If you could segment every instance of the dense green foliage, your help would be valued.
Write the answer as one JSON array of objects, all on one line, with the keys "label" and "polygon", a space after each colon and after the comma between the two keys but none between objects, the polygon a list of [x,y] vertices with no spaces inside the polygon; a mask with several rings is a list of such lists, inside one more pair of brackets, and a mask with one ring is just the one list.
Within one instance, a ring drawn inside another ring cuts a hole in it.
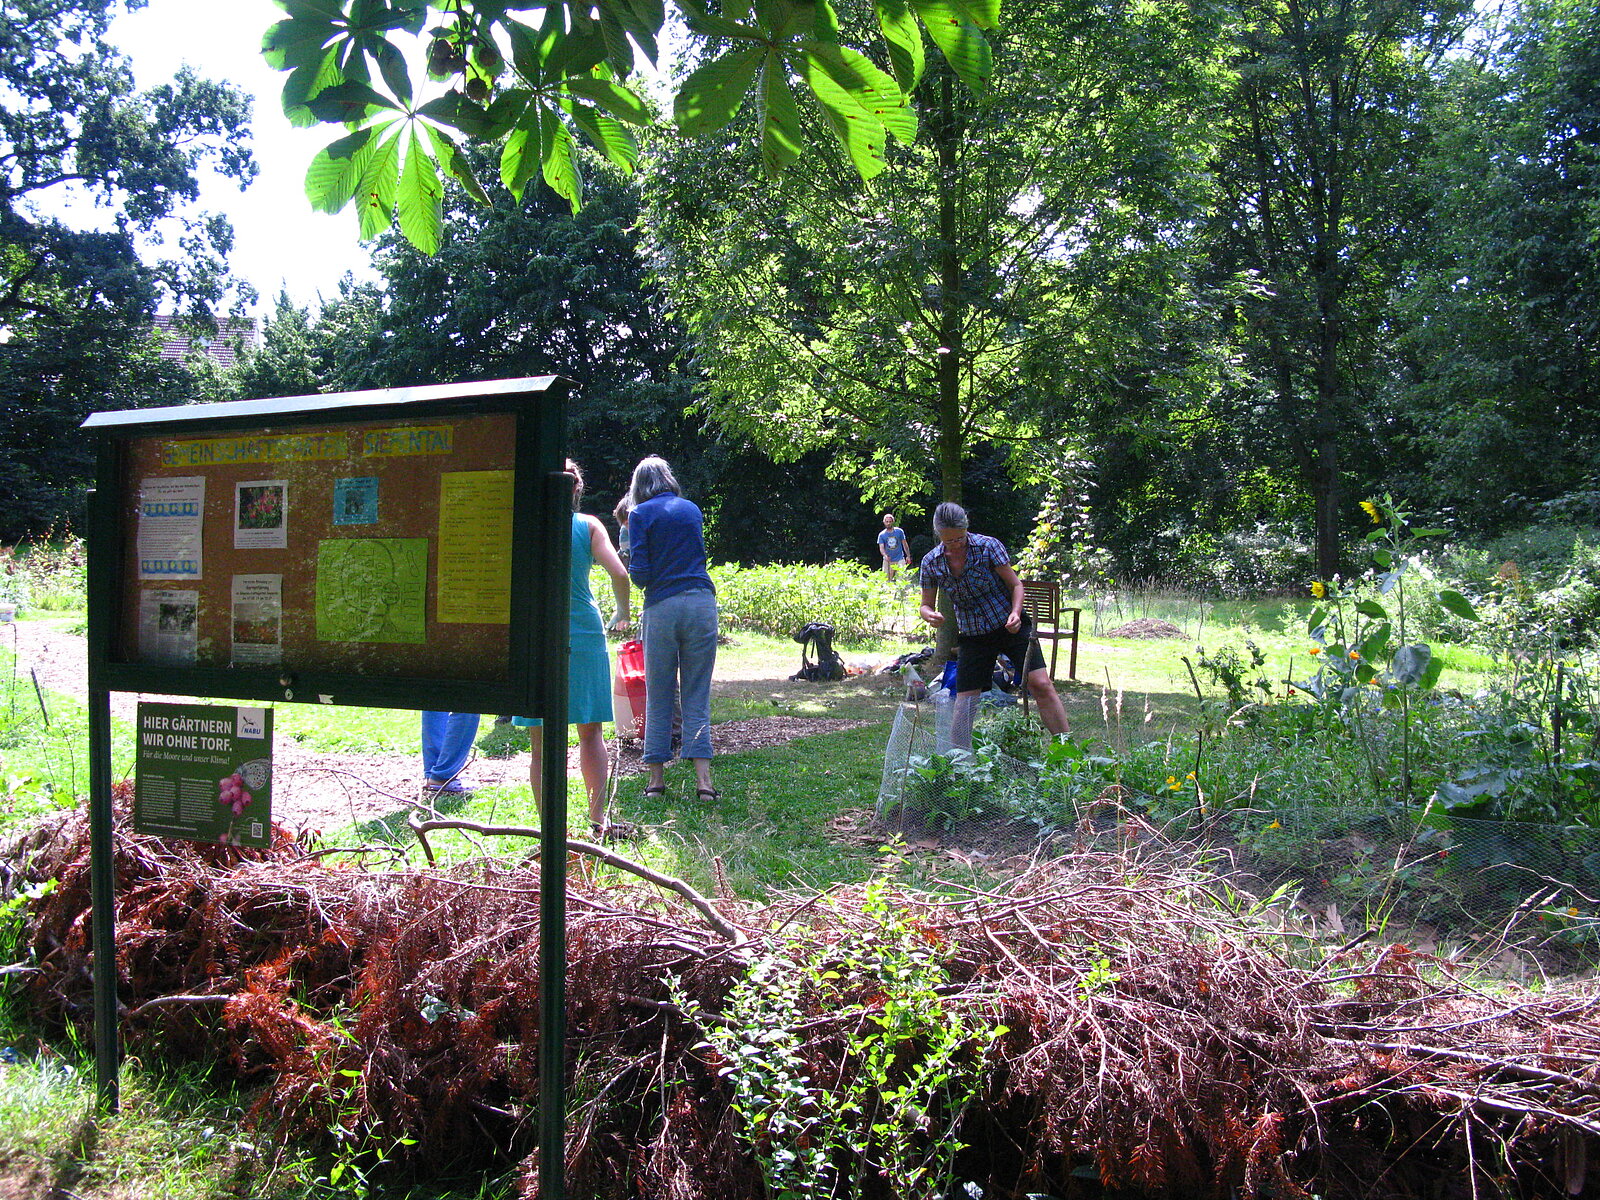
[{"label": "dense green foliage", "polygon": [[[769,186],[757,171],[756,115],[717,138],[717,154],[698,141],[666,138],[646,159],[652,266],[688,333],[704,378],[699,400],[720,425],[739,431],[779,461],[826,448],[832,474],[891,508],[916,497],[963,498],[965,466],[985,444],[1006,449],[1024,473],[1035,471],[1063,412],[1095,395],[1112,375],[1149,372],[1148,345],[1186,298],[1181,262],[1168,251],[1163,235],[1198,204],[1207,109],[1215,89],[1216,13],[1201,6],[1159,4],[1119,9],[1072,5],[1016,6],[993,41],[993,74],[981,98],[962,88],[948,71],[931,68],[909,97],[921,120],[917,145],[887,151],[891,169],[862,190],[847,157],[815,149],[806,169]],[[1106,305],[1107,290],[1143,300]]]},{"label": "dense green foliage", "polygon": [[[1348,568],[1352,546],[1338,542],[1362,499],[1393,490],[1449,521],[1470,545],[1523,525],[1585,527],[1600,520],[1596,227],[1598,5],[1592,0],[1528,0],[1492,14],[1440,0],[1310,5],[1236,0],[1207,4],[954,5],[959,38],[931,17],[940,6],[762,3],[702,16],[684,54],[676,132],[647,125],[618,88],[623,29],[655,21],[652,4],[601,4],[597,35],[571,5],[529,10],[470,4],[438,24],[432,83],[459,89],[432,117],[483,138],[454,164],[485,178],[514,158],[510,189],[439,184],[432,257],[393,232],[377,244],[383,285],[349,285],[315,314],[279,305],[262,351],[229,377],[158,362],[145,329],[156,300],[217,302],[225,227],[191,216],[174,254],[138,244],[155,221],[187,209],[203,159],[244,179],[240,98],[187,75],[141,96],[103,35],[110,0],[29,0],[7,25],[0,231],[6,540],[38,531],[79,504],[88,447],[69,435],[87,409],[559,370],[581,383],[571,445],[593,477],[593,511],[609,509],[640,453],[663,452],[708,513],[715,556],[728,561],[872,559],[873,500],[922,533],[927,499],[956,494],[1039,570],[1078,580],[1167,582],[1234,595],[1295,588]],[[323,75],[290,74],[300,100],[342,73],[381,92],[402,86],[381,41],[423,10],[371,0],[344,4],[293,4],[283,62],[314,56]],[[1593,605],[1593,564],[1547,580],[1511,551],[1486,567],[1484,600],[1519,604],[1530,621],[1579,633]],[[66,185],[111,203],[121,219],[109,233],[78,232],[33,205]],[[875,88],[880,140],[840,131],[827,111]],[[304,119],[384,119],[354,87]],[[318,161],[347,185],[375,141]],[[533,48],[502,37],[527,12],[551,37]],[[569,167],[584,175],[584,211],[569,204]],[[1523,577],[1517,588],[1487,583],[1510,560]],[[400,159],[394,185],[428,182]],[[556,190],[525,183],[554,162]],[[845,90],[820,60],[857,72]]]},{"label": "dense green foliage", "polygon": [[[283,111],[295,124],[341,124],[348,131],[317,156],[307,177],[307,194],[316,208],[335,213],[355,201],[363,237],[373,237],[396,221],[408,242],[430,255],[441,244],[443,174],[484,202],[483,169],[462,150],[461,136],[499,143],[499,180],[519,199],[537,174],[577,212],[586,194],[580,141],[617,168],[631,170],[639,153],[630,127],[650,123],[650,107],[627,82],[640,55],[654,62],[667,15],[664,0],[593,0],[527,5],[541,10],[537,25],[523,18],[524,6],[488,0],[355,0],[350,4],[294,0],[263,40],[266,61],[289,74],[283,90]],[[761,161],[772,178],[800,159],[806,134],[797,94],[807,97],[862,181],[883,172],[888,138],[909,144],[917,128],[907,97],[925,73],[924,27],[949,71],[976,94],[986,90],[994,66],[984,32],[998,21],[1001,0],[901,0],[875,5],[869,27],[888,63],[881,67],[858,49],[869,35],[863,22],[844,39],[833,0],[732,0],[711,11],[703,0],[679,3],[687,31],[718,49],[677,84],[673,117],[685,132],[708,135],[730,124],[752,91],[759,95]],[[430,38],[421,93],[399,41],[425,33]]]},{"label": "dense green foliage", "polygon": [[711,573],[717,588],[719,610],[726,625],[789,637],[808,622],[818,621],[834,625],[836,641],[847,644],[875,640],[887,626],[889,614],[902,610],[903,602],[881,573],[849,562],[838,562],[820,566],[776,564],[751,568],[723,565],[713,566]]}]

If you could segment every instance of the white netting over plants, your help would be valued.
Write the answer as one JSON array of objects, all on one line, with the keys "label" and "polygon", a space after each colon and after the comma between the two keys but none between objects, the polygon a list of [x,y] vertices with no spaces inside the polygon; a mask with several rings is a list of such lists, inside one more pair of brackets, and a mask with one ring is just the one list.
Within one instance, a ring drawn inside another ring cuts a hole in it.
[{"label": "white netting over plants", "polygon": [[[1019,799],[1038,790],[1038,768],[980,739],[976,751],[952,745],[952,728],[957,718],[957,700],[940,688],[920,702],[904,701],[897,710],[888,741],[876,808],[880,820],[953,833],[971,833],[984,826],[1009,823],[1017,817]],[[1016,698],[999,692],[981,696],[975,720],[980,730],[990,713],[1016,704]]]}]

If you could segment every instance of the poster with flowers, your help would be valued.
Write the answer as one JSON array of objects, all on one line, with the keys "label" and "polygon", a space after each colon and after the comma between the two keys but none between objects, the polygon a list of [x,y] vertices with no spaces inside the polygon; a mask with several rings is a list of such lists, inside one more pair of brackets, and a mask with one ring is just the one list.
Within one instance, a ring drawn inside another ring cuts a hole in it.
[{"label": "poster with flowers", "polygon": [[258,480],[236,483],[234,549],[286,549],[288,542],[288,484],[286,480]]},{"label": "poster with flowers", "polygon": [[135,760],[134,826],[141,833],[226,845],[264,847],[271,843],[272,709],[256,707],[232,707],[141,702],[137,711],[138,741]]}]

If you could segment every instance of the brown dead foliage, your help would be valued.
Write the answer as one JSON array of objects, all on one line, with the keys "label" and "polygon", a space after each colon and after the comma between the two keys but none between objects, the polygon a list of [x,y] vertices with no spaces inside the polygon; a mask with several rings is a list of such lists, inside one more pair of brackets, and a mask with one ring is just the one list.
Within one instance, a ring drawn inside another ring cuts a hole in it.
[{"label": "brown dead foliage", "polygon": [[[1120,857],[1083,854],[1039,862],[998,892],[898,893],[899,910],[949,967],[943,1003],[1007,1031],[990,1052],[982,1095],[963,1120],[959,1178],[982,1181],[984,1197],[1099,1195],[1104,1187],[1152,1196],[1305,1197],[1558,1195],[1582,1193],[1600,1147],[1600,1007],[1593,987],[1489,996],[1451,978],[1446,964],[1401,947],[1351,949],[1306,965],[1287,956],[1294,943],[1227,915],[1200,890],[1198,875]],[[337,1125],[417,1140],[401,1152],[415,1168],[525,1158],[523,1195],[536,1196],[533,1112],[538,1090],[537,868],[495,860],[444,870],[369,871],[329,867],[287,839],[260,854],[160,841],[117,830],[119,992],[129,1047],[211,1060],[259,1088],[256,1118],[313,1138]],[[679,1200],[759,1200],[763,1181],[741,1143],[726,1081],[670,998],[670,976],[715,1015],[746,964],[790,938],[823,955],[843,938],[873,936],[859,889],[755,904],[716,902],[744,939],[732,944],[679,898],[575,864],[569,904],[569,1042],[574,1072],[569,1146],[571,1195]],[[31,990],[42,1013],[82,1025],[89,1020],[87,827],[74,814],[11,850],[22,879],[58,879],[60,885],[31,911]],[[851,1077],[844,1040],[882,996],[806,997],[805,1060],[819,1085]]]}]

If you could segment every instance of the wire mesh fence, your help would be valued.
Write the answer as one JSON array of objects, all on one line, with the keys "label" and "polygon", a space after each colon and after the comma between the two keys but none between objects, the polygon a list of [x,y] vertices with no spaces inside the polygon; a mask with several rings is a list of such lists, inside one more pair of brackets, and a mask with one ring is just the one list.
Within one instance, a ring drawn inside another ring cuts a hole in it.
[{"label": "wire mesh fence", "polygon": [[1185,861],[1211,853],[1220,870],[1262,896],[1287,886],[1312,910],[1343,912],[1345,925],[1383,926],[1392,921],[1445,938],[1470,939],[1492,933],[1560,951],[1572,966],[1600,966],[1600,829],[1590,825],[1501,821],[1461,816],[1434,805],[1219,807],[1198,803],[1185,810],[1168,807],[1156,814],[1116,780],[1107,759],[1092,759],[1080,748],[1046,768],[979,740],[977,751],[962,747],[954,701],[938,690],[927,701],[902,703],[891,727],[877,800],[878,819],[907,834],[934,834],[957,844],[1036,843],[1044,854],[1115,850],[1137,839],[1142,849]]}]

